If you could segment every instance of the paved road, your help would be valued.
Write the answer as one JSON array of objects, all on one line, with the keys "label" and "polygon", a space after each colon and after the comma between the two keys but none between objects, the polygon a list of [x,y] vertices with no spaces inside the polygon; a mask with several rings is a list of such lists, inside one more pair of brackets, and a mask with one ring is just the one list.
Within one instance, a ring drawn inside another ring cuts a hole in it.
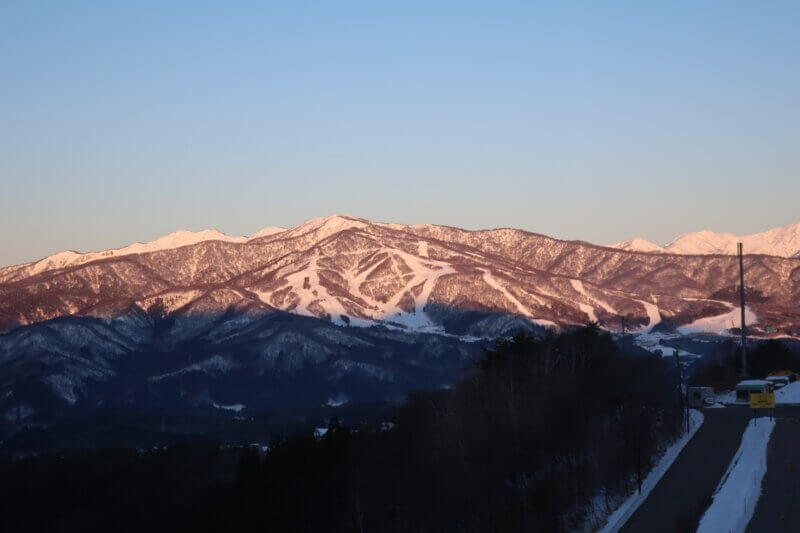
[{"label": "paved road", "polygon": [[786,533],[800,531],[800,410],[779,409],[777,423],[770,440],[767,459],[767,472],[762,483],[762,493],[752,519],[747,529],[747,533]]},{"label": "paved road", "polygon": [[703,411],[705,418],[704,423],[653,490],[648,498],[633,515],[621,531],[625,533],[673,533],[694,532],[701,516],[709,504],[713,493],[740,444],[742,434],[750,416],[750,410],[746,408],[728,408],[724,409],[707,409]]}]

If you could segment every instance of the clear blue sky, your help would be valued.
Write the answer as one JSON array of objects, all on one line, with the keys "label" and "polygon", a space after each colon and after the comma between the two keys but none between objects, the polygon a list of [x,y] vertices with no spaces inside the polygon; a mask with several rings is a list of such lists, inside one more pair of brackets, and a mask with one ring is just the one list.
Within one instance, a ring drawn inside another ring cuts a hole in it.
[{"label": "clear blue sky", "polygon": [[327,2],[69,1],[3,0],[0,11],[0,265],[32,260],[62,249],[95,250],[148,240],[177,229],[217,228],[229,234],[246,234],[268,225],[292,226],[310,217],[340,212],[382,221],[439,223],[472,228],[514,226],[563,238],[610,242],[638,235],[661,243],[681,232],[703,229],[749,233],[800,220],[800,1],[618,2]]}]

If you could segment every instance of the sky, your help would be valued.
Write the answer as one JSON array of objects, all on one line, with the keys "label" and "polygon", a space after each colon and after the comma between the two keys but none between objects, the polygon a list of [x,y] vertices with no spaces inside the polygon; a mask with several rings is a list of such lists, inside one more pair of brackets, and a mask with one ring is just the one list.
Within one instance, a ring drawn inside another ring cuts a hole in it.
[{"label": "sky", "polygon": [[445,224],[467,228],[517,227],[561,238],[607,243],[638,236],[664,244],[680,233],[703,229],[745,234],[800,221],[800,5],[793,1],[616,2],[390,1],[251,2],[3,0],[0,4],[0,265],[30,261],[61,250],[92,251],[150,240],[175,230],[215,228],[229,234],[246,235],[266,226],[294,226],[306,219],[339,212],[385,222]]}]

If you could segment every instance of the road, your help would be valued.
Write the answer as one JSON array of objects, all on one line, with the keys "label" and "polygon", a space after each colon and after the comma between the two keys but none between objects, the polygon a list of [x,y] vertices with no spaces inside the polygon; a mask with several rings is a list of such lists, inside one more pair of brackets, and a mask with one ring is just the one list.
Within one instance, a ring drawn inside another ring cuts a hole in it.
[{"label": "road", "polygon": [[723,409],[707,409],[703,411],[706,420],[693,438],[685,447],[645,501],[631,517],[621,531],[625,533],[659,533],[694,532],[703,513],[710,503],[712,495],[740,444],[742,434],[750,416],[750,409],[732,407]]},{"label": "road", "polygon": [[747,533],[784,533],[800,531],[800,409],[779,408],[777,415],[777,423],[770,440],[767,458],[767,472],[762,483],[762,493],[753,516],[747,529]]}]

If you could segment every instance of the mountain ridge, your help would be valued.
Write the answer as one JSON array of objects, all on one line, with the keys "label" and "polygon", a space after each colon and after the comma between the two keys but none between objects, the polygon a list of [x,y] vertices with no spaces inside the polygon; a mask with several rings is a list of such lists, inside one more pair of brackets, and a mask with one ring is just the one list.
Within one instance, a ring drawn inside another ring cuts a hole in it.
[{"label": "mountain ridge", "polygon": [[[70,279],[69,283],[86,283],[93,271],[115,274],[113,284],[123,292],[126,304],[147,305],[156,294],[175,300],[199,298],[201,293],[224,288],[255,304],[320,317],[326,316],[335,322],[367,325],[394,320],[422,325],[425,305],[440,300],[458,307],[462,293],[443,294],[443,286],[457,277],[459,287],[476,287],[493,301],[489,308],[526,317],[547,324],[576,324],[590,317],[609,323],[612,306],[598,303],[624,295],[638,308],[636,321],[650,320],[643,298],[651,305],[658,304],[645,292],[633,298],[603,276],[592,277],[579,270],[560,267],[580,255],[591,255],[594,261],[623,263],[631,259],[627,252],[578,241],[564,241],[517,229],[467,230],[445,226],[372,223],[356,217],[335,215],[312,219],[299,226],[251,239],[215,239],[222,234],[207,232],[194,244],[179,240],[177,248],[160,247],[116,255],[98,255],[87,260],[45,269],[0,271],[0,293],[27,286],[35,288],[40,277],[51,293],[53,280]],[[114,300],[108,288],[95,279],[81,301],[62,302],[49,310],[39,307],[21,313],[19,307],[0,305],[0,319],[5,314],[7,328],[11,323],[9,315],[16,314],[20,325],[59,316],[110,308]],[[686,259],[641,259],[657,263],[710,261],[710,256],[685,256]],[[703,288],[683,277],[685,296],[703,297]],[[582,288],[609,294],[595,299],[567,285],[580,280]],[[566,301],[573,309],[560,316],[552,310]],[[478,296],[469,300],[469,307],[487,307]],[[360,266],[347,258],[355,254],[365,263]],[[533,276],[526,293],[524,276]],[[667,295],[674,288],[664,287],[658,290]],[[643,269],[639,274],[641,280],[649,274]],[[722,261],[728,269],[734,266],[730,261]],[[390,284],[382,288],[380,278]],[[104,268],[113,264],[112,273]],[[186,255],[180,250],[194,250]]]},{"label": "mountain ridge", "polygon": [[240,243],[270,236],[287,230],[279,227],[265,227],[249,236],[231,236],[214,229],[207,229],[195,231],[187,230],[178,230],[149,241],[132,243],[122,247],[90,252],[80,252],[73,250],[66,250],[49,255],[41,259],[25,263],[0,267],[0,282],[5,281],[8,272],[14,272],[25,271],[29,276],[45,271],[67,267],[107,258],[171,249],[192,245],[204,241],[215,240]]},{"label": "mountain ridge", "polygon": [[641,238],[636,238],[608,245],[609,247],[631,251],[659,253],[672,253],[682,255],[706,255],[721,254],[726,255],[737,254],[737,242],[742,242],[745,254],[761,254],[795,258],[800,256],[800,222],[770,229],[762,232],[741,236],[730,233],[721,233],[710,230],[704,230],[682,234],[678,236],[664,247]]},{"label": "mountain ridge", "polygon": [[192,230],[178,230],[150,241],[132,243],[122,247],[96,251],[84,252],[65,250],[34,261],[0,267],[0,283],[41,272],[108,258],[189,246],[200,242],[214,240],[243,243],[272,237],[287,232],[311,231],[314,226],[345,220],[371,224],[397,230],[409,230],[433,226],[471,232],[481,232],[505,230],[512,230],[540,236],[563,242],[576,242],[634,252],[655,253],[671,253],[679,255],[710,255],[717,254],[728,255],[736,253],[736,242],[744,241],[746,253],[772,255],[783,257],[800,257],[800,223],[786,225],[750,235],[740,236],[730,233],[720,233],[709,230],[703,230],[681,234],[664,247],[640,237],[606,245],[580,240],[559,239],[527,230],[509,227],[469,230],[446,225],[430,224],[408,224],[377,222],[370,222],[362,218],[340,214],[333,215],[312,218],[292,228],[266,227],[247,236],[228,235],[215,229]]},{"label": "mountain ridge", "polygon": [[[329,396],[366,400],[395,398],[412,388],[443,386],[450,382],[489,340],[523,330],[541,334],[548,328],[563,330],[592,323],[615,334],[622,327],[643,337],[699,333],[734,334],[738,331],[738,259],[729,255],[684,255],[630,252],[577,241],[564,241],[517,229],[465,230],[448,226],[383,224],[341,215],[310,220],[298,227],[243,241],[205,240],[183,246],[108,257],[32,273],[14,271],[0,282],[0,416],[15,424],[23,413],[60,412],[64,409],[140,409],[217,410],[214,405],[245,405],[249,409],[269,409],[285,402],[323,404]],[[745,259],[748,335],[761,337],[800,336],[800,260],[749,254]]]}]

